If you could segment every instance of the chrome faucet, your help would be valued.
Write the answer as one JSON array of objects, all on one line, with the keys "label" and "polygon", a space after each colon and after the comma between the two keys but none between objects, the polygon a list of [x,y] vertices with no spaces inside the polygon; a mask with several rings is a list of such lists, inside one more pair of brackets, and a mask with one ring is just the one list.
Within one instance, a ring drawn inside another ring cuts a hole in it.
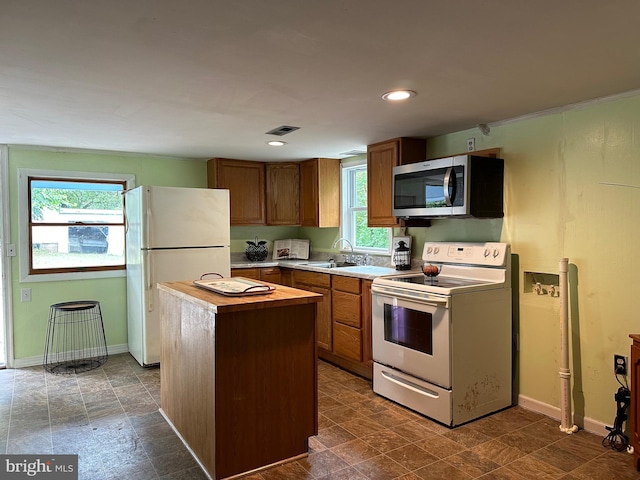
[{"label": "chrome faucet", "polygon": [[350,241],[346,238],[341,237],[341,238],[338,239],[333,243],[332,248],[335,248],[340,241],[343,240],[347,243],[350,249],[352,254],[353,254],[354,250],[352,245]]},{"label": "chrome faucet", "polygon": [[345,255],[345,262],[351,262],[354,252],[353,246],[349,240],[346,238],[342,237],[338,239],[333,243],[332,248],[335,248],[340,241],[343,240],[347,243],[351,251],[351,255]]}]

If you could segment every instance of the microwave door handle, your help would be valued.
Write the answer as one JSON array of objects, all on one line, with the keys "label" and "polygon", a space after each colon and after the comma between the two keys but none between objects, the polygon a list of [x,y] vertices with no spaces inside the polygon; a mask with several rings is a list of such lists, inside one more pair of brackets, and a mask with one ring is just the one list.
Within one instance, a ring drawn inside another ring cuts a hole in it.
[{"label": "microwave door handle", "polygon": [[453,167],[449,167],[446,172],[445,174],[443,186],[444,192],[444,196],[446,204],[449,207],[453,205],[452,200],[449,194],[449,188],[451,180],[451,175],[453,172]]}]

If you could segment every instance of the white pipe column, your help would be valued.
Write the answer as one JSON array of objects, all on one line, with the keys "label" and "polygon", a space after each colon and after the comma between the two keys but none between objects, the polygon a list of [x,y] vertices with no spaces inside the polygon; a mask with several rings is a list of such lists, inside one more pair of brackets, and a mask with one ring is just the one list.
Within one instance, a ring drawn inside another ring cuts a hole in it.
[{"label": "white pipe column", "polygon": [[560,298],[561,320],[560,331],[561,329],[561,359],[559,375],[560,376],[561,412],[561,421],[560,430],[568,434],[572,434],[578,430],[577,426],[573,424],[572,416],[571,395],[571,374],[569,364],[569,321],[568,284],[567,280],[568,264],[568,258],[561,258],[559,264],[559,292]]}]

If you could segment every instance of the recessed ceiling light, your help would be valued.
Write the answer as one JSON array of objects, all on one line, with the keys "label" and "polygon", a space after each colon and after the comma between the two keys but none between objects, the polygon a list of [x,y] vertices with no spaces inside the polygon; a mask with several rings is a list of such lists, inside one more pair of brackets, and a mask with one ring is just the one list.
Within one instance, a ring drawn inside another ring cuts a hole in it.
[{"label": "recessed ceiling light", "polygon": [[287,142],[279,141],[270,141],[265,143],[269,144],[267,145],[274,146],[282,146],[286,145]]},{"label": "recessed ceiling light", "polygon": [[410,90],[395,90],[384,93],[381,98],[388,101],[399,101],[407,99],[415,96],[418,94],[414,91]]}]

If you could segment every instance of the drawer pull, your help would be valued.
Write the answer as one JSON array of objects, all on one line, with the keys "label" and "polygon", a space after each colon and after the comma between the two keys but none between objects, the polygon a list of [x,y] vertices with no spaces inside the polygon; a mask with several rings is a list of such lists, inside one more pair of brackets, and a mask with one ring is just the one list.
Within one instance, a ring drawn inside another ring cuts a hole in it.
[{"label": "drawer pull", "polygon": [[439,398],[439,394],[433,390],[427,389],[421,386],[409,381],[386,372],[382,371],[383,376],[390,381],[415,392],[422,395],[426,395],[430,397],[435,399]]}]

